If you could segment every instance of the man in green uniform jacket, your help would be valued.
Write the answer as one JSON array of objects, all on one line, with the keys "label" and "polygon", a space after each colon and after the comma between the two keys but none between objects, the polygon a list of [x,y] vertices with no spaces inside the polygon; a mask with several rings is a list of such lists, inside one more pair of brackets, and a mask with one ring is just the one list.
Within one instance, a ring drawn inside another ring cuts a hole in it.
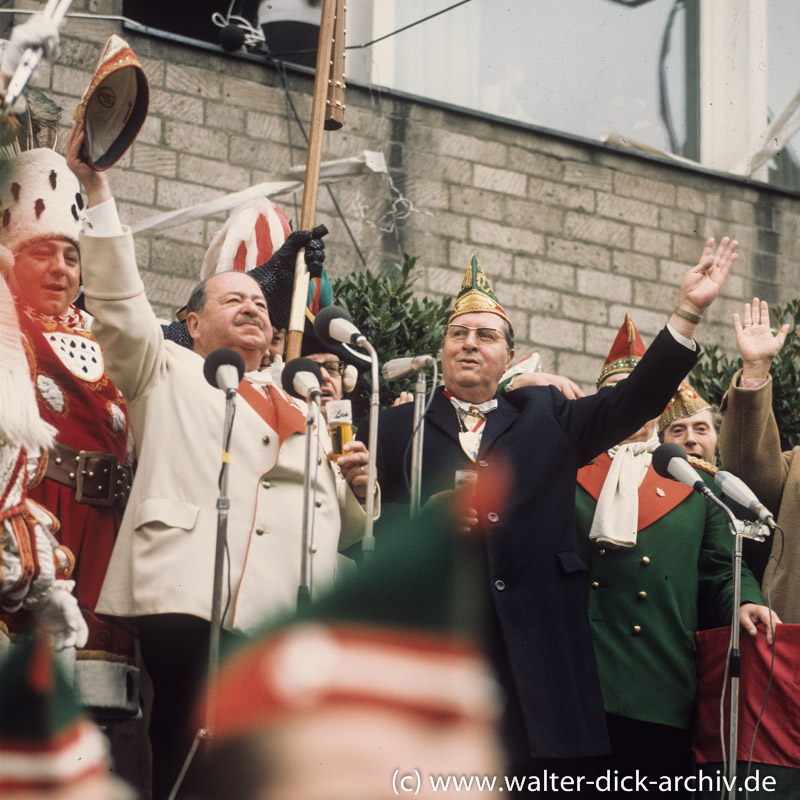
[{"label": "man in green uniform jacket", "polygon": [[[662,778],[670,777],[673,790],[679,778],[692,773],[690,731],[696,683],[695,632],[698,628],[730,625],[733,595],[732,538],[724,513],[684,485],[658,476],[650,464],[652,452],[658,444],[654,419],[627,440],[579,470],[577,496],[578,551],[590,569],[587,602],[613,753],[601,762],[598,776],[611,769],[611,780],[632,779],[618,789],[636,789],[636,777],[657,783],[639,784],[640,791],[663,791]],[[626,377],[645,350],[637,331],[627,316],[597,384],[607,387]],[[743,568],[740,621],[746,634],[756,635],[756,624],[770,621],[756,580]],[[700,477],[712,487],[714,466],[692,459]],[[689,795],[681,785],[675,796]]]}]

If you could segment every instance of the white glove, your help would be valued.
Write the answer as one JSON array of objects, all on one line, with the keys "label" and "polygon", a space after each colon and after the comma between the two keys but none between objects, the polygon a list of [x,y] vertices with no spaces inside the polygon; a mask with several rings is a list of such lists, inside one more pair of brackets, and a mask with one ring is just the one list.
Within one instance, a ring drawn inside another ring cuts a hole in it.
[{"label": "white glove", "polygon": [[28,47],[41,47],[44,55],[48,60],[52,60],[57,54],[59,43],[59,33],[56,24],[51,20],[39,13],[34,15],[27,21],[15,27],[3,53],[0,69],[6,76],[12,77],[22,59],[23,54]]},{"label": "white glove", "polygon": [[88,629],[78,606],[76,598],[70,593],[74,585],[74,581],[57,580],[47,592],[33,604],[27,606],[34,614],[43,629],[54,636],[54,649],[59,650],[70,647],[82,648],[88,640]]}]

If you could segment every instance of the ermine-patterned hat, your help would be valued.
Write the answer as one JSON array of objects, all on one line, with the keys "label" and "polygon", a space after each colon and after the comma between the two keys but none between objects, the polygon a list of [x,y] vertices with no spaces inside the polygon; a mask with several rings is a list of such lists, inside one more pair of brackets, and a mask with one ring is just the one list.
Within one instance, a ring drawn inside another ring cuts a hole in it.
[{"label": "ermine-patterned hat", "polygon": [[50,239],[67,240],[77,247],[81,228],[79,213],[83,206],[79,183],[62,156],[48,148],[38,148],[21,153],[9,161],[0,161],[0,242],[15,255],[24,247],[35,242]]},{"label": "ermine-patterned hat", "polygon": [[598,388],[612,375],[619,374],[626,374],[632,372],[636,365],[644,354],[646,350],[644,343],[629,314],[626,313],[624,321],[619,330],[596,384]]},{"label": "ermine-patterned hat", "polygon": [[710,404],[684,379],[659,419],[657,428],[660,432],[677,420],[688,418],[704,410],[711,409]]},{"label": "ermine-patterned hat", "polygon": [[497,314],[511,326],[511,322],[499,302],[492,287],[474,255],[466,273],[449,319],[449,323],[461,315],[474,312],[487,312]]},{"label": "ermine-patterned hat", "polygon": [[74,112],[75,121],[85,120],[86,155],[89,164],[98,172],[107,169],[119,160],[136,138],[146,119],[149,103],[149,86],[145,73],[127,42],[116,34],[112,34],[106,41],[89,85]]}]

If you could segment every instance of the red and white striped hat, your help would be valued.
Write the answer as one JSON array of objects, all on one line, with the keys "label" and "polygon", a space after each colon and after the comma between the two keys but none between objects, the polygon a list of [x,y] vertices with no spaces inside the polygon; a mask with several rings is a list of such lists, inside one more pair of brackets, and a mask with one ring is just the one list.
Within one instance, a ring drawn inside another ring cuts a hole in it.
[{"label": "red and white striped hat", "polygon": [[201,279],[205,279],[215,274],[231,270],[247,272],[266,262],[285,240],[291,231],[287,218],[277,206],[265,197],[244,205],[234,210],[220,231],[216,234],[204,258],[201,270]]}]

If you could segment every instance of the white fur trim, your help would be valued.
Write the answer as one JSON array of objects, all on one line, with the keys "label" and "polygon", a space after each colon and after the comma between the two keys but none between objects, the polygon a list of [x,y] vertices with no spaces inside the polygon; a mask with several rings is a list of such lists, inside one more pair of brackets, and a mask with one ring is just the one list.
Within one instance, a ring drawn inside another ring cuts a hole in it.
[{"label": "white fur trim", "polygon": [[82,223],[72,214],[72,208],[80,191],[78,182],[61,155],[48,148],[37,148],[23,153],[8,161],[0,162],[0,242],[15,254],[25,246],[36,241],[51,239],[65,239],[77,245]]}]

